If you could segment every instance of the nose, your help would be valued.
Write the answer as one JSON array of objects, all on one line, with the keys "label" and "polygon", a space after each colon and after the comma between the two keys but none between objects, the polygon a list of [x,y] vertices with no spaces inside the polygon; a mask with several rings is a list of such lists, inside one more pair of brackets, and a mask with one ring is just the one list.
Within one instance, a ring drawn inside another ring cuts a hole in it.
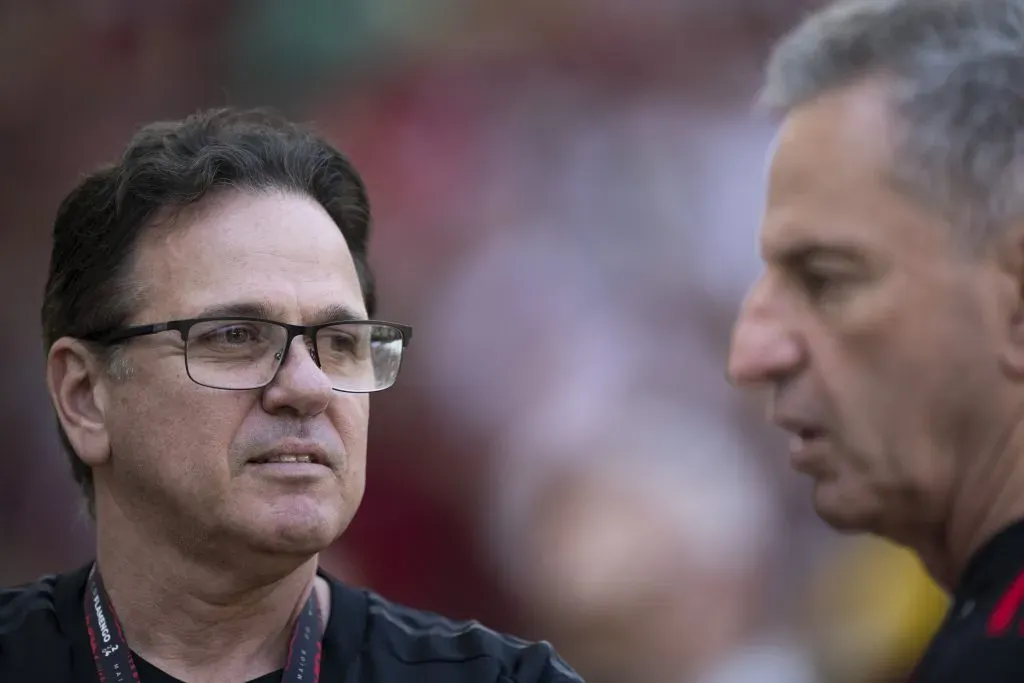
[{"label": "nose", "polygon": [[803,362],[805,353],[798,338],[785,323],[784,317],[770,301],[767,290],[762,286],[756,284],[744,303],[734,324],[727,371],[730,382],[739,387],[756,387],[781,381],[791,376]]},{"label": "nose", "polygon": [[274,380],[264,389],[263,396],[264,409],[271,414],[289,412],[298,417],[309,417],[317,415],[325,411],[334,395],[330,380],[313,359],[310,348],[303,337],[296,337],[292,342]]}]

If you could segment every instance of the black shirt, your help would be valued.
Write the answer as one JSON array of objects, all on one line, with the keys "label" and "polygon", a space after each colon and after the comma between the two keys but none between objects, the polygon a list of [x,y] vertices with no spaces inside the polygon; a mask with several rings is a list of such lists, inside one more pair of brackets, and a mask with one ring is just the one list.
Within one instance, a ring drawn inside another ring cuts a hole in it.
[{"label": "black shirt", "polygon": [[[323,641],[321,683],[577,683],[582,680],[544,643],[529,643],[490,630],[476,622],[457,622],[389,602],[371,591],[351,588],[322,573],[331,586],[331,611]],[[0,592],[0,680],[4,683],[98,683],[99,679],[85,627],[84,596],[90,565],[68,574],[45,577],[28,586]],[[135,658],[142,683],[180,683],[140,658]],[[256,679],[260,683],[278,683],[281,671]]]},{"label": "black shirt", "polygon": [[[182,683],[181,680],[169,675],[143,659],[137,654],[133,652],[132,654],[141,683]],[[282,671],[277,671],[246,682],[248,683],[281,683],[282,679]],[[321,681],[325,680],[321,674]]]},{"label": "black shirt", "polygon": [[1024,681],[1024,519],[999,533],[979,550],[969,562],[954,593],[951,607],[942,625],[933,639],[910,680],[914,683],[1017,683]]}]

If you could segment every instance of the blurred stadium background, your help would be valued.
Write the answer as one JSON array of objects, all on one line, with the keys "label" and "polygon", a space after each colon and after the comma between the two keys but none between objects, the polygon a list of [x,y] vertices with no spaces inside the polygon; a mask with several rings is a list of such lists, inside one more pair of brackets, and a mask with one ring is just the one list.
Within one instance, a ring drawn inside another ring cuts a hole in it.
[{"label": "blurred stadium background", "polygon": [[55,207],[80,174],[117,154],[138,125],[216,105],[270,105],[315,125],[351,156],[368,181],[377,220],[371,260],[379,274],[384,318],[413,324],[417,333],[399,386],[375,399],[367,498],[354,526],[324,560],[336,573],[401,601],[552,642],[591,683],[876,683],[900,681],[943,614],[946,602],[909,554],[879,541],[836,537],[812,516],[806,483],[787,470],[783,438],[759,425],[759,406],[736,397],[722,379],[730,319],[758,268],[755,239],[772,124],[750,112],[763,60],[772,41],[816,3],[811,0],[68,0],[1,0],[0,10],[0,359],[0,586],[73,567],[89,558],[92,538],[57,440],[43,382],[38,313]]}]

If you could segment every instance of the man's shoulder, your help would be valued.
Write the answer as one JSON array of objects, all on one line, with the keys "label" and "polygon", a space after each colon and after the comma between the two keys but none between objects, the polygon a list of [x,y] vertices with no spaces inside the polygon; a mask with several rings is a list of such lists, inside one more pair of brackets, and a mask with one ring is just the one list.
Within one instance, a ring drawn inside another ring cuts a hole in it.
[{"label": "man's shoulder", "polygon": [[917,669],[912,683],[966,683],[976,681],[991,683],[1024,681],[1024,610],[1019,602],[1024,595],[1016,595],[1024,585],[1015,590],[1012,586],[1005,590],[1001,586],[980,595],[954,599],[942,625],[935,634]]},{"label": "man's shoulder", "polygon": [[24,630],[42,628],[50,624],[56,624],[56,612],[55,589],[60,576],[51,574],[41,577],[34,582],[10,588],[0,589],[0,641]]},{"label": "man's shoulder", "polygon": [[61,592],[66,575],[46,575],[31,583],[11,588],[0,588],[0,681],[33,680],[67,680],[71,665],[70,642],[61,628],[61,622],[58,616]]},{"label": "man's shoulder", "polygon": [[416,609],[393,602],[372,591],[364,590],[367,603],[367,638],[369,642],[383,644],[395,658],[408,665],[448,663],[454,665],[472,662],[489,662],[498,673],[498,681],[513,683],[575,683],[583,680],[559,656],[548,642],[532,642],[493,630],[475,620],[454,620],[429,611]]},{"label": "man's shoulder", "polygon": [[914,683],[972,683],[979,680],[988,683],[1018,682],[1024,680],[1024,637],[1019,633],[1010,633],[993,636],[976,633],[963,634],[951,639],[946,633],[940,632],[929,648],[910,681]]}]

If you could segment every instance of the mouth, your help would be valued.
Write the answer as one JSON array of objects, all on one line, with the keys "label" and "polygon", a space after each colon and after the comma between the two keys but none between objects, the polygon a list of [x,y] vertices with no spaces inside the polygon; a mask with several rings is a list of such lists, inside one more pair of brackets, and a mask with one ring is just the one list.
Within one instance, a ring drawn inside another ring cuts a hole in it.
[{"label": "mouth", "polygon": [[792,435],[790,445],[790,450],[794,452],[802,451],[811,446],[822,441],[825,437],[824,430],[811,427],[797,429]]},{"label": "mouth", "polygon": [[789,447],[789,464],[796,471],[818,479],[827,473],[826,465],[829,461],[829,435],[825,430],[812,427],[803,427],[792,431]]},{"label": "mouth", "polygon": [[269,454],[249,461],[247,464],[256,465],[291,464],[309,464],[326,466],[326,463],[320,458],[314,454]]},{"label": "mouth", "polygon": [[269,453],[253,459],[246,463],[246,469],[258,477],[281,481],[310,483],[334,476],[326,458],[322,454],[314,453]]},{"label": "mouth", "polygon": [[312,467],[321,467],[330,469],[332,465],[332,459],[328,452],[318,444],[311,442],[295,442],[293,443],[281,443],[266,450],[249,459],[246,464],[275,469],[308,469]]},{"label": "mouth", "polygon": [[791,446],[799,446],[819,441],[826,436],[826,430],[817,422],[799,415],[777,412],[769,415],[769,420],[776,426],[791,436]]}]

